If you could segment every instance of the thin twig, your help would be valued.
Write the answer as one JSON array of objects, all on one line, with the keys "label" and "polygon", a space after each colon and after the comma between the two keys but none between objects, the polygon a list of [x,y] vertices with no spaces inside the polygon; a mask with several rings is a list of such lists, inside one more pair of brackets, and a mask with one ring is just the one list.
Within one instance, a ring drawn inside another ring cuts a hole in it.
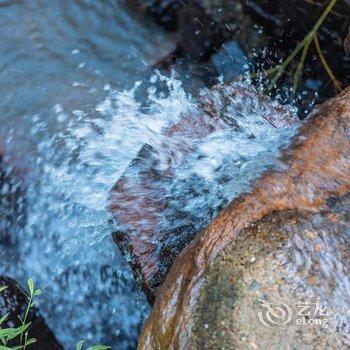
[{"label": "thin twig", "polygon": [[270,90],[275,87],[276,84],[279,79],[283,74],[288,65],[290,64],[295,57],[304,46],[306,42],[310,40],[309,37],[309,33],[303,40],[300,44],[299,42],[297,46],[293,51],[287,58],[279,67],[276,74],[270,83],[268,87],[268,90]]},{"label": "thin twig", "polygon": [[286,59],[279,67],[274,77],[268,87],[268,91],[275,87],[277,82],[284,73],[289,64],[292,62],[295,57],[305,46],[309,46],[315,35],[323,23],[325,19],[331,11],[338,0],[331,0],[322,14],[312,29],[296,47],[292,52]]},{"label": "thin twig", "polygon": [[[306,2],[312,5],[319,6],[317,7],[322,7],[323,5],[323,4],[314,0],[303,0]],[[338,17],[346,18],[346,16],[334,10],[332,10],[331,13]]]},{"label": "thin twig", "polygon": [[270,123],[273,127],[277,129],[276,125],[273,125],[275,124],[264,115],[262,115],[263,118]]},{"label": "thin twig", "polygon": [[296,92],[300,78],[301,77],[305,61],[309,47],[311,43],[311,41],[308,41],[305,45],[302,52],[301,58],[298,65],[296,69],[296,74],[295,72],[293,87],[293,91]]},{"label": "thin twig", "polygon": [[[271,67],[273,68],[259,70],[248,74],[249,78],[254,79],[258,76],[265,75],[267,76],[277,72],[276,71],[279,69],[280,66],[274,66],[276,67]],[[243,77],[244,76],[243,74],[239,77]]]},{"label": "thin twig", "polygon": [[325,57],[322,52],[319,41],[317,35],[318,34],[315,34],[313,39],[315,44],[316,49],[320,59],[327,73],[331,79],[335,88],[336,92],[338,92],[342,91],[342,86],[338,79],[336,78],[327,62],[327,61]]}]

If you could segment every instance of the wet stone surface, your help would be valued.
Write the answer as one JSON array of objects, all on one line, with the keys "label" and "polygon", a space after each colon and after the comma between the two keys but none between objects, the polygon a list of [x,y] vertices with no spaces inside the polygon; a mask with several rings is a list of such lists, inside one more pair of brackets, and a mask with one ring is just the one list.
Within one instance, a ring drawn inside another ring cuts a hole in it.
[{"label": "wet stone surface", "polygon": [[253,171],[249,170],[260,157],[262,167],[273,161],[276,149],[289,139],[287,134],[292,132],[297,120],[289,110],[271,101],[251,88],[238,84],[217,86],[201,96],[200,109],[183,114],[178,122],[165,130],[158,143],[144,145],[135,159],[117,183],[111,193],[110,209],[119,228],[114,234],[115,241],[125,254],[129,255],[133,269],[141,282],[143,288],[152,304],[156,294],[175,258],[197,233],[219,213],[238,192],[242,174],[246,184],[259,173],[259,166]]},{"label": "wet stone surface", "polygon": [[[175,51],[159,63],[158,67],[169,67],[179,59],[189,59],[206,62],[206,67],[196,68],[203,79],[209,74],[208,84],[215,82],[218,76],[223,76],[224,81],[230,81],[251,70],[262,73],[266,69],[277,67],[296,47],[313,27],[330,1],[304,1],[294,0],[287,2],[283,0],[270,1],[260,0],[243,0],[239,1],[221,0],[156,1],[143,2],[134,1],[137,5],[137,11],[141,9],[151,15],[156,21],[167,29],[175,32],[177,47]],[[346,1],[338,1],[319,29],[317,33],[323,58],[312,41],[309,47],[299,89],[308,93],[303,95],[303,102],[299,102],[303,110],[309,110],[309,105],[333,96],[340,91],[332,76],[326,70],[330,70],[341,86],[346,87],[350,81],[349,45],[350,3]],[[301,52],[287,68],[287,73],[280,78],[279,91],[285,99],[289,99],[286,86],[293,86],[295,72]],[[238,66],[236,60],[238,56],[245,60],[241,70],[230,70],[230,66]],[[323,60],[328,65],[326,69]]]},{"label": "wet stone surface", "polygon": [[[349,222],[350,164],[349,160],[350,138],[350,88],[336,97],[317,107],[298,131],[291,143],[281,154],[279,166],[266,172],[254,182],[252,188],[231,202],[177,257],[157,295],[155,303],[139,339],[139,349],[160,348],[188,349],[192,347],[218,344],[229,350],[234,343],[239,348],[258,348],[261,341],[268,347],[277,348],[280,341],[285,345],[299,343],[307,349],[316,348],[343,348],[348,346],[349,257]],[[289,327],[283,332],[278,327],[266,330],[262,328],[264,324],[257,326],[255,305],[262,313],[268,306],[276,324],[286,311],[278,307],[274,312],[268,303],[281,302],[293,311],[294,301],[315,303],[322,300],[328,303],[332,316],[329,323],[333,331],[326,327],[300,331],[287,319]],[[228,261],[221,270],[219,261],[225,261],[225,255]],[[215,274],[215,265],[220,271]],[[264,303],[261,309],[260,298]],[[225,325],[225,317],[229,324]]]},{"label": "wet stone surface", "polygon": [[329,208],[318,213],[295,211],[272,214],[244,232],[218,256],[208,271],[205,284],[202,289],[194,319],[193,340],[191,348],[196,349],[276,349],[316,349],[342,349],[350,346],[349,330],[350,324],[349,304],[350,288],[350,254],[349,231],[350,195],[336,200]]},{"label": "wet stone surface", "polygon": [[177,46],[175,50],[163,63],[171,63],[178,57],[201,61],[207,60],[214,51],[219,48],[228,37],[227,32],[227,28],[221,23],[216,22],[200,1],[193,0],[179,1],[156,0],[152,1],[132,1],[135,8],[150,14],[157,22],[167,29],[176,33],[177,41]]}]

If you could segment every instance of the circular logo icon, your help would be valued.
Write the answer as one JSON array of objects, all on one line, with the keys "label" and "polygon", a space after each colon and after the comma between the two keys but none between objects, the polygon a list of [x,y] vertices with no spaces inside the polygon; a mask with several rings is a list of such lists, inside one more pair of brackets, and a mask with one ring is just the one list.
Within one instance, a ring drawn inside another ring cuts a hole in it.
[{"label": "circular logo icon", "polygon": [[263,310],[258,312],[258,318],[261,323],[265,326],[269,328],[273,328],[273,327],[285,325],[291,322],[293,315],[292,309],[286,304],[282,302],[278,304],[272,304],[266,301],[261,301],[261,306]]}]

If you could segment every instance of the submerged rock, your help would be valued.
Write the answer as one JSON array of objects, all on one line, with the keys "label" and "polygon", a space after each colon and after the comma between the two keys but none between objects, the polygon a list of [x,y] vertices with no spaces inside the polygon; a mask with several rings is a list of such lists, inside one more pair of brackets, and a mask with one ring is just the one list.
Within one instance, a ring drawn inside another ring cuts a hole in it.
[{"label": "submerged rock", "polygon": [[[156,300],[139,340],[139,349],[189,349],[205,339],[212,345],[219,339],[222,343],[223,348],[227,348],[226,337],[230,339],[240,348],[259,348],[260,339],[273,348],[275,341],[283,342],[285,337],[295,343],[298,339],[311,348],[318,344],[335,346],[347,343],[346,330],[350,317],[347,313],[349,308],[343,308],[342,303],[349,301],[349,225],[350,163],[350,87],[340,95],[317,107],[299,131],[292,144],[282,153],[280,168],[268,171],[256,181],[250,192],[236,199],[204,230],[182,251],[175,261],[157,295]],[[298,328],[293,326],[288,334],[275,328],[263,335],[263,325],[251,328],[248,321],[255,316],[251,302],[257,301],[260,294],[265,301],[290,303],[294,300],[288,293],[288,289],[295,282],[314,294],[307,300],[301,295],[294,301],[329,301],[332,312],[338,317],[345,316],[346,323],[337,323],[336,334],[325,329],[314,329],[300,334]],[[273,300],[279,296],[279,284],[283,288],[287,287],[286,299]],[[206,337],[202,328],[214,327]],[[271,272],[271,276],[265,274],[264,270]],[[255,237],[260,241],[254,244]],[[228,324],[224,324],[226,315]]]},{"label": "submerged rock", "polygon": [[169,30],[176,30],[177,26],[177,12],[180,6],[185,6],[188,1],[187,0],[183,2],[175,0],[148,0],[144,1],[136,0],[132,0],[129,4],[136,9],[147,12],[149,14],[160,24]]},{"label": "submerged rock", "polygon": [[[17,285],[15,281],[7,277],[0,276],[0,287],[7,286],[5,290],[0,293],[0,318],[8,314],[8,316],[2,325],[2,327],[17,327],[21,326],[20,316],[23,319],[27,306],[28,300],[22,289]],[[63,349],[55,337],[53,333],[45,323],[42,317],[38,314],[37,310],[32,309],[29,314],[28,320],[31,324],[28,330],[29,335],[28,339],[33,338],[37,340],[34,344],[28,347],[29,349],[42,350],[59,350]],[[8,346],[18,346],[18,339],[9,342]]]},{"label": "submerged rock", "polygon": [[[247,71],[250,60],[255,58],[255,52],[263,49],[268,42],[248,15],[244,12],[242,4],[238,1],[208,0],[157,0],[143,1],[135,0],[131,2],[136,12],[142,11],[149,14],[161,25],[167,30],[175,33],[176,46],[175,50],[157,64],[157,68],[168,68],[175,63],[178,58],[182,61],[192,61],[191,70],[195,70],[208,84],[213,85],[215,75],[224,75],[225,81],[228,81]],[[239,64],[244,61],[243,65]]]},{"label": "submerged rock", "polygon": [[227,29],[221,24],[215,21],[202,5],[201,1],[193,0],[177,1],[179,0],[152,0],[150,1],[133,1],[138,7],[147,12],[154,17],[156,21],[162,25],[167,29],[176,32],[177,40],[177,46],[175,50],[169,57],[164,60],[163,64],[170,64],[178,57],[188,58],[201,61],[207,60],[213,52],[218,49],[227,39]]},{"label": "submerged rock", "polygon": [[[258,72],[279,65],[281,57],[286,58],[304,38],[313,27],[330,1],[308,1],[292,0],[287,2],[283,0],[242,0],[238,1],[216,0],[155,0],[143,1],[133,0],[137,7],[150,14],[162,25],[167,29],[175,32],[177,40],[177,47],[174,52],[160,62],[158,66],[167,67],[175,62],[177,58],[181,58],[207,62],[206,66],[199,69],[204,71],[202,78],[211,75],[208,85],[215,80],[215,74],[208,73],[209,69],[229,81],[253,68]],[[316,100],[315,92],[321,92],[321,98],[334,96],[334,90],[328,87],[332,80],[323,61],[327,61],[328,65],[336,78],[345,86],[349,84],[350,80],[349,46],[350,2],[346,0],[337,2],[334,8],[327,17],[317,33],[323,57],[321,58],[314,44],[310,45],[303,70],[305,78],[301,80],[302,89],[307,90],[310,96],[308,102],[304,95],[305,110],[310,102]],[[289,68],[293,73],[300,58],[301,52]],[[286,83],[293,83],[294,74],[286,74]],[[242,65],[246,68],[240,67],[239,62],[248,62]],[[339,89],[336,83],[334,88]],[[230,66],[235,66],[231,71]]]},{"label": "submerged rock", "polygon": [[[123,252],[129,255],[131,264],[142,285],[143,289],[152,303],[156,294],[175,258],[202,228],[209,223],[230,200],[247,186],[251,179],[273,162],[280,146],[287,142],[294,129],[292,125],[296,123],[296,119],[288,109],[274,103],[251,88],[238,84],[231,85],[219,85],[201,96],[200,108],[182,115],[178,123],[167,128],[154,144],[144,145],[138,155],[113,188],[110,199],[110,209],[119,228],[114,234],[114,239]],[[260,164],[254,168],[254,161]]]}]

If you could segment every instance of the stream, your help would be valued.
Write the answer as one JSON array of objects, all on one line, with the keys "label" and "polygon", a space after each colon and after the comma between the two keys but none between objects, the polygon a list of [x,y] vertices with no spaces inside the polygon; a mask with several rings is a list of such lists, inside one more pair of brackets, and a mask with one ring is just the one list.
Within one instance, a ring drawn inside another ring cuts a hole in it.
[{"label": "stream", "polygon": [[[111,229],[105,208],[109,191],[120,174],[134,156],[142,140],[128,145],[129,152],[122,152],[110,138],[115,131],[116,137],[123,140],[128,130],[121,130],[128,122],[128,94],[119,94],[121,109],[114,112],[106,106],[112,99],[113,91],[130,90],[138,80],[146,79],[145,69],[170,52],[175,44],[152,21],[136,18],[127,10],[124,2],[116,0],[98,1],[54,1],[32,0],[28,1],[0,1],[1,36],[0,83],[1,96],[0,145],[17,165],[21,163],[22,183],[27,208],[24,226],[17,224],[18,218],[11,218],[11,233],[14,243],[1,246],[1,273],[13,277],[23,285],[29,276],[44,290],[37,304],[47,322],[66,349],[73,349],[80,339],[86,339],[88,343],[118,344],[118,349],[133,349],[142,324],[149,311],[149,306],[133,280],[129,266],[111,239]],[[102,133],[103,127],[110,133],[97,141],[95,133]],[[114,122],[119,117],[124,118],[123,125]],[[107,152],[98,154],[102,146]]]},{"label": "stream", "polygon": [[[1,221],[11,235],[0,247],[1,264],[0,275],[10,276],[23,285],[30,276],[43,291],[36,304],[49,326],[66,349],[74,349],[77,342],[84,339],[87,344],[111,344],[118,350],[135,349],[141,328],[151,309],[135,280],[126,258],[121,255],[111,236],[116,226],[107,210],[110,191],[135,157],[143,144],[157,144],[164,128],[177,122],[181,115],[196,108],[196,91],[205,84],[185,66],[178,66],[173,72],[161,73],[153,66],[175,49],[175,38],[141,14],[133,13],[124,0],[72,0],[52,1],[48,0],[0,1],[1,46],[0,71],[0,150],[4,150],[5,164],[16,174],[12,189],[5,185],[0,189],[3,196],[14,189],[20,193],[17,199],[18,209]],[[195,175],[206,183],[205,195],[187,203],[186,210],[201,220],[195,230],[199,230],[218,213],[211,208],[226,204],[250,186],[250,181],[274,162],[280,148],[287,144],[296,129],[287,127],[283,132],[270,130],[272,126],[256,118],[248,118],[250,112],[243,111],[234,116],[242,119],[238,134],[219,132],[208,137],[198,148],[202,155],[194,154],[193,162],[176,175],[181,181],[171,194],[175,199],[187,191],[189,196],[193,188],[187,189],[191,177]],[[221,176],[232,176],[224,187],[213,175],[221,165]],[[182,201],[175,203],[167,217],[174,216]],[[237,71],[242,71],[243,59],[236,62]],[[233,115],[236,110],[232,107],[226,113]],[[162,222],[167,228],[172,223]]]}]

